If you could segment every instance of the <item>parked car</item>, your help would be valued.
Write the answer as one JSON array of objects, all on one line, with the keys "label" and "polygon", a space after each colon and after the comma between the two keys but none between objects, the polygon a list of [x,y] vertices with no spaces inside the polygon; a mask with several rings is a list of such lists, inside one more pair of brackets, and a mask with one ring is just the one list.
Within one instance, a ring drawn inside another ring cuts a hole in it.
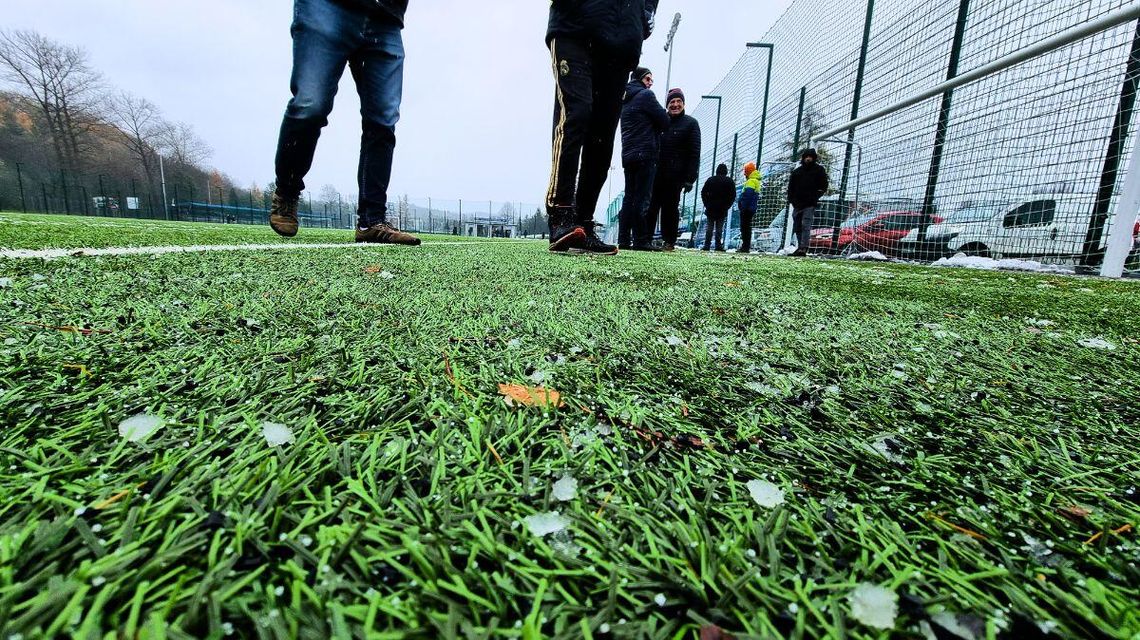
[{"label": "parked car", "polygon": [[1073,257],[1082,254],[1088,225],[1090,200],[1078,195],[1056,195],[1013,203],[991,203],[971,204],[961,207],[948,216],[944,222],[929,227],[924,243],[919,244],[917,235],[907,239],[909,254],[932,260],[961,253],[973,256],[1001,258],[1024,257]]},{"label": "parked car", "polygon": [[[816,229],[812,231],[811,246],[814,250],[850,255],[859,253],[877,251],[889,257],[900,257],[904,255],[900,244],[907,236],[916,235],[924,217],[921,212],[910,210],[900,211],[873,211],[849,219],[841,225],[838,243],[833,245],[834,229]],[[942,223],[942,218],[936,215],[931,220],[932,224]]]}]

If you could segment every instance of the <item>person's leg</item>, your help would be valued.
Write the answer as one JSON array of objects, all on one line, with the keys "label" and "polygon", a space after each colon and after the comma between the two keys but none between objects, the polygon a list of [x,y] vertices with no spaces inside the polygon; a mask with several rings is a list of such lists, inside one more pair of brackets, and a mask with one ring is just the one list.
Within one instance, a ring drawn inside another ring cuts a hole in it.
[{"label": "person's leg", "polygon": [[618,243],[620,248],[627,248],[632,245],[635,232],[637,216],[640,208],[640,204],[635,197],[639,176],[640,165],[632,165],[624,168],[625,184],[625,194],[622,207],[619,216],[619,224]]},{"label": "person's leg", "polygon": [[661,205],[661,224],[663,240],[667,247],[675,246],[679,233],[681,186],[670,183],[663,186],[661,193],[662,200]]},{"label": "person's leg", "polygon": [[610,57],[595,52],[591,64],[592,76],[592,108],[586,137],[583,146],[576,200],[578,221],[587,227],[587,231],[591,231],[598,200],[608,175],[613,157],[614,142],[621,115],[622,104],[626,83],[636,63],[625,64],[616,62]]},{"label": "person's leg", "polygon": [[556,38],[549,43],[556,88],[552,144],[552,170],[546,198],[546,208],[552,233],[573,234],[571,238],[551,237],[552,248],[563,249],[562,244],[577,244],[585,239],[584,233],[573,229],[577,217],[574,211],[580,161],[592,115],[593,85],[590,51],[587,44],[570,39]]},{"label": "person's leg", "polygon": [[716,224],[715,220],[706,213],[706,224],[704,244],[702,246],[702,250],[707,251],[713,251],[713,243],[714,231]]},{"label": "person's leg", "polygon": [[396,140],[395,128],[400,116],[405,55],[401,32],[398,25],[370,22],[364,34],[364,45],[350,57],[349,63],[361,101],[362,132],[358,178],[359,195],[358,228],[365,229],[386,222],[387,199]]},{"label": "person's leg", "polygon": [[740,252],[746,253],[750,251],[752,236],[752,228],[754,212],[741,210],[740,215],[741,243]]},{"label": "person's leg", "polygon": [[798,251],[802,253],[806,254],[810,247],[811,232],[813,227],[815,214],[815,207],[808,207],[800,211],[799,220],[800,227]]},{"label": "person's leg", "polygon": [[725,225],[727,217],[727,213],[717,218],[714,232],[715,236],[715,251],[724,251],[724,237]]},{"label": "person's leg", "polygon": [[363,16],[343,8],[332,0],[297,0],[291,30],[293,41],[293,66],[290,86],[292,97],[288,104],[280,131],[275,162],[277,193],[283,200],[295,202],[305,188],[304,179],[311,167],[318,139],[332,109],[339,82],[350,55],[357,45],[359,30],[364,21]]}]

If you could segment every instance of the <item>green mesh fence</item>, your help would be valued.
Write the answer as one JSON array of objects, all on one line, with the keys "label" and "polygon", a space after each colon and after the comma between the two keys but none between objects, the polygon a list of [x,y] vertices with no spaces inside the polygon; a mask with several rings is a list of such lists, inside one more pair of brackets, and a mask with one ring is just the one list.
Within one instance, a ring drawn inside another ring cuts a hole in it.
[{"label": "green mesh fence", "polygon": [[[863,125],[815,143],[833,184],[813,224],[810,248],[815,253],[851,254],[876,251],[888,257],[931,261],[962,254],[976,257],[1031,258],[1045,262],[1096,265],[1102,260],[1128,164],[1136,118],[1133,111],[1140,52],[1137,24],[1131,21]],[[704,137],[701,180],[707,179],[718,162],[732,163],[739,183],[741,165],[760,156],[766,178],[752,248],[775,252],[788,245],[786,183],[798,151],[823,132],[892,105],[939,84],[1131,4],[1122,0],[1004,0],[986,1],[880,0],[868,2],[801,0],[793,4],[761,40],[774,48],[747,47],[735,65],[708,94],[720,96],[720,133],[715,135],[718,100],[703,100],[690,112],[700,121]],[[692,224],[702,242],[703,211],[695,194],[687,199],[684,224]],[[739,232],[729,231],[729,247],[739,245]],[[1122,223],[1132,227],[1135,211],[1128,211]],[[764,91],[771,59],[771,87]],[[735,211],[730,226],[739,229]]]}]

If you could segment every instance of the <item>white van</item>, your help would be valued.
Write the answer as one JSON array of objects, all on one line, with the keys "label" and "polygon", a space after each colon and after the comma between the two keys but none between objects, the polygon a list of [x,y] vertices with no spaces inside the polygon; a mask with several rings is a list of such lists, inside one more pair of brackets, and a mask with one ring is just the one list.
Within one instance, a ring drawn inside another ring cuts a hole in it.
[{"label": "white van", "polygon": [[926,240],[921,247],[917,245],[918,229],[903,239],[904,253],[924,259],[935,259],[962,253],[974,256],[1001,258],[1024,257],[1076,257],[1083,252],[1092,206],[1089,196],[1051,195],[1014,203],[985,203],[965,205],[951,212],[941,223],[932,225],[927,229]]}]

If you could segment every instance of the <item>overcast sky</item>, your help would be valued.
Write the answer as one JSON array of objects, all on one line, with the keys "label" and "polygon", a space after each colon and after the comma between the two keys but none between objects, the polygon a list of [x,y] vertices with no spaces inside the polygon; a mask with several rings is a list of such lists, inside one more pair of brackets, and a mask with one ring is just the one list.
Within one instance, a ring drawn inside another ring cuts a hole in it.
[{"label": "overcast sky", "polygon": [[[549,3],[544,0],[411,0],[404,37],[407,55],[404,98],[391,194],[422,198],[541,202],[548,180],[553,84],[544,38]],[[48,37],[84,47],[110,82],[152,100],[170,119],[190,122],[215,151],[211,163],[243,185],[264,184],[273,178],[272,163],[280,120],[289,95],[291,2],[287,0],[100,0],[5,0],[4,27],[36,29]],[[684,13],[676,44],[672,83],[695,97],[715,86],[742,53],[746,41],[759,39],[792,1],[788,0],[661,0],[657,31],[646,46],[642,62],[656,71],[658,93],[664,95],[667,55],[661,50],[674,12]],[[324,132],[307,185],[314,191],[329,183],[344,193],[354,193],[359,137],[359,104],[350,77],[346,72],[329,127]],[[621,171],[615,171],[614,193],[621,189]]]}]

